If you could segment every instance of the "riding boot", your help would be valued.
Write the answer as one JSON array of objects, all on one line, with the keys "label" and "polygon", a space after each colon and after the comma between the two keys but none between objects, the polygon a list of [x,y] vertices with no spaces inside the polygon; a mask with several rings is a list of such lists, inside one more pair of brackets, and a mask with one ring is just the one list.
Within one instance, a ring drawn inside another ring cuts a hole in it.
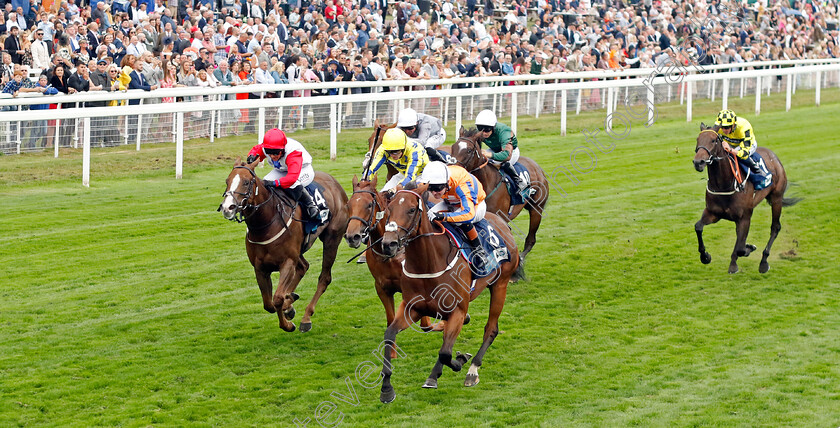
[{"label": "riding boot", "polygon": [[473,249],[472,254],[470,260],[473,265],[474,269],[473,274],[484,274],[486,269],[487,262],[488,256],[484,250],[478,238],[470,239],[470,244]]},{"label": "riding boot", "polygon": [[517,187],[517,192],[520,193],[526,189],[528,184],[522,178],[518,176],[513,166],[510,162],[503,162],[499,167],[514,180],[514,183]]},{"label": "riding boot", "polygon": [[430,147],[426,147],[425,149],[430,160],[431,161],[439,161],[445,163],[446,163],[446,161],[439,153],[436,149]]},{"label": "riding boot", "polygon": [[763,172],[757,163],[753,160],[751,156],[746,157],[748,158],[742,159],[742,160],[749,168],[753,174],[762,175],[763,175]]},{"label": "riding boot", "polygon": [[312,198],[302,185],[301,185],[288,189],[293,198],[300,204],[308,220],[320,223],[319,212],[318,208]]}]

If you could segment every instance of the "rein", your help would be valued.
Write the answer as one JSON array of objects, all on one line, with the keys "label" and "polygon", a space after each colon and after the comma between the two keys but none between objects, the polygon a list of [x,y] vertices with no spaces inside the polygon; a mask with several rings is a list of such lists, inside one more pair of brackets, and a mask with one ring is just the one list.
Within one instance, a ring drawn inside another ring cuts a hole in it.
[{"label": "rein", "polygon": [[[363,241],[369,241],[370,233],[371,228],[379,223],[384,217],[384,210],[379,201],[375,192],[370,190],[354,190],[353,195],[360,193],[370,194],[375,204],[376,208],[371,210],[369,218],[365,219],[357,216],[351,216],[348,220],[357,220],[365,226],[361,233]],[[369,249],[370,249],[377,255],[386,259],[392,258],[391,257],[377,251],[373,246],[380,242],[384,238],[382,236],[374,242],[369,243],[367,247],[347,261],[348,263],[355,259]]]},{"label": "rein", "polygon": [[[398,228],[406,232],[401,238],[398,234],[398,238],[399,247],[404,247],[413,241],[424,237],[446,235],[446,229],[440,226],[441,231],[422,234],[418,234],[422,219],[422,214],[425,209],[422,196],[418,193],[411,190],[406,190],[402,189],[395,193],[395,198],[398,193],[408,193],[418,198],[418,205],[420,208],[409,223],[414,225],[410,228],[405,228],[399,225],[396,225]],[[402,266],[403,273],[408,277],[413,278],[436,278],[452,268],[456,262],[458,257],[456,245],[456,254],[452,261],[448,263],[446,268],[439,272],[428,274],[416,274],[408,272],[405,268],[405,260],[403,261]],[[405,239],[415,233],[417,234],[411,238]],[[450,245],[450,255],[452,247]],[[447,259],[449,258],[449,254],[447,254]],[[392,223],[388,222],[389,226]],[[415,224],[415,217],[417,221]]]},{"label": "rein", "polygon": [[[275,214],[270,221],[256,228],[246,228],[246,236],[249,243],[260,245],[267,245],[275,241],[284,234],[293,220],[302,222],[303,220],[294,218],[293,212],[287,214],[286,207],[294,209],[294,205],[286,204],[284,200],[278,197]],[[236,211],[232,219],[240,223],[248,221],[251,218],[264,206],[273,200],[276,196],[274,192],[270,189],[266,189],[269,194],[268,198],[264,201],[258,204],[250,204],[246,202],[252,197],[251,192],[254,191],[254,196],[258,195],[259,188],[257,184],[257,175],[252,169],[243,165],[233,167],[235,169],[245,169],[251,174],[252,178],[248,181],[247,192],[227,191],[223,194],[223,197],[232,196],[237,203],[236,207]],[[284,217],[289,217],[282,229],[275,235],[267,240],[261,241],[253,241],[249,236],[251,231],[259,232],[268,228],[276,221],[279,216],[281,222]],[[242,195],[242,200],[238,202],[237,195]],[[245,210],[250,210],[250,214],[245,214]]]},{"label": "rein", "polygon": [[[460,137],[455,143],[459,143],[463,141],[471,143],[475,148],[473,152],[474,156],[478,159],[483,158],[483,162],[477,167],[468,171],[472,174],[488,165],[489,165],[489,158],[480,155],[481,152],[479,143],[478,142],[465,137]],[[504,181],[501,171],[499,171],[500,178],[495,187],[490,192],[486,194],[485,199],[490,198],[501,186]]]},{"label": "rein", "polygon": [[[724,160],[725,159],[729,161],[730,169],[733,175],[733,189],[730,191],[716,191],[711,189],[709,184],[707,181],[707,193],[714,195],[731,195],[739,192],[744,189],[742,185],[748,176],[742,177],[736,161],[732,156],[714,156],[711,150],[705,146],[700,145],[695,149],[695,153],[699,152],[702,148],[710,157],[704,161],[707,165],[711,165],[718,161]],[[712,130],[705,130],[700,133],[711,132],[716,136],[713,142],[713,147],[720,145],[722,148],[723,141],[720,135],[716,132]]]}]

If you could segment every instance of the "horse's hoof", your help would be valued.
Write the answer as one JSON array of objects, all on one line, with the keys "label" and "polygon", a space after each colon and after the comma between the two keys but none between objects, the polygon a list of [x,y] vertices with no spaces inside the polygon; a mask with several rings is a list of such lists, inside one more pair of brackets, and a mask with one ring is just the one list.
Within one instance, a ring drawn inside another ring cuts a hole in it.
[{"label": "horse's hoof", "polygon": [[380,401],[385,404],[387,404],[393,402],[396,396],[395,392],[392,387],[387,390],[383,390],[380,395]]},{"label": "horse's hoof", "polygon": [[300,331],[303,333],[310,331],[312,327],[312,323],[310,322],[302,322],[300,327]]},{"label": "horse's hoof", "polygon": [[298,300],[300,296],[296,293],[292,292],[291,294],[290,292],[290,297],[292,298],[293,302]]},{"label": "horse's hoof", "polygon": [[429,389],[437,389],[437,381],[436,379],[428,378],[423,385],[422,388]]},{"label": "horse's hoof", "polygon": [[751,244],[746,244],[747,254],[748,255],[755,251],[756,251],[757,247],[755,245]]},{"label": "horse's hoof", "polygon": [[464,320],[463,325],[468,325],[470,323],[471,319],[471,318],[469,314],[467,314]]},{"label": "horse's hoof", "polygon": [[288,329],[283,328],[282,324],[280,327],[280,328],[287,332],[294,332],[296,328],[295,324],[290,322],[291,327]]},{"label": "horse's hoof", "polygon": [[764,261],[760,263],[759,270],[760,273],[766,273],[769,269],[769,264],[765,261]]},{"label": "horse's hoof", "polygon": [[284,312],[284,316],[285,316],[287,320],[291,320],[295,318],[296,312],[294,308],[290,308],[290,309]]},{"label": "horse's hoof", "polygon": [[736,266],[733,267],[731,266],[728,271],[730,274],[734,274],[738,272],[739,270],[740,269]]},{"label": "horse's hoof", "polygon": [[454,358],[462,364],[462,365],[467,363],[472,357],[472,354],[466,353],[463,354],[459,352],[456,352],[456,358]]},{"label": "horse's hoof", "polygon": [[264,306],[264,310],[265,310],[270,313],[275,313],[276,311],[275,307],[273,306]]},{"label": "horse's hoof", "polygon": [[703,264],[709,264],[711,261],[711,255],[707,252],[705,252],[700,255],[700,259]]},{"label": "horse's hoof", "polygon": [[467,387],[471,387],[477,385],[479,382],[479,376],[476,374],[470,374],[468,373],[465,379],[464,386]]}]

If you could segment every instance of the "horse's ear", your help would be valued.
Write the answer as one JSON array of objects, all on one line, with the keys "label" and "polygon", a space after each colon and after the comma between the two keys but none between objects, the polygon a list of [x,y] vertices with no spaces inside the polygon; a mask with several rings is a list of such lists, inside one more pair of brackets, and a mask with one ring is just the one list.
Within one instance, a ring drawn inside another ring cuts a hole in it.
[{"label": "horse's ear", "polygon": [[708,128],[703,121],[702,123],[701,121],[700,127],[700,131],[704,131],[704,130],[708,129]]},{"label": "horse's ear", "polygon": [[378,118],[376,118],[373,125],[374,129],[379,128],[380,124],[380,122]]},{"label": "horse's ear", "polygon": [[465,136],[467,130],[462,125],[459,130],[459,137],[461,137]]},{"label": "horse's ear", "polygon": [[234,166],[241,166],[242,164],[241,156],[238,156],[235,161]]},{"label": "horse's ear", "polygon": [[708,128],[711,129],[716,132],[720,129],[720,125],[718,124],[713,125],[715,126]]},{"label": "horse's ear", "polygon": [[352,181],[352,186],[354,190],[358,188],[358,184],[359,182],[358,178],[356,174],[354,174]]}]

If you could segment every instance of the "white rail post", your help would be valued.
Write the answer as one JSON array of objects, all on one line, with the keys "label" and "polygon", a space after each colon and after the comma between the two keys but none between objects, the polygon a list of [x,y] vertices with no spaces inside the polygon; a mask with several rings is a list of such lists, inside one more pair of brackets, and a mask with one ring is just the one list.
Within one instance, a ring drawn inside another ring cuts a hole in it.
[{"label": "white rail post", "polygon": [[[265,133],[265,107],[258,107],[258,137],[257,141],[261,143]],[[301,115],[302,113],[302,106],[301,108]]]},{"label": "white rail post", "polygon": [[[80,119],[77,117],[73,119],[74,123],[72,141],[73,139],[73,148],[76,149],[78,148],[79,136],[78,138],[79,122]],[[80,108],[80,103],[76,102],[75,106],[77,109]]]},{"label": "white rail post", "polygon": [[512,91],[511,96],[511,127],[512,131],[516,136],[517,132],[517,122],[518,108],[517,93]]},{"label": "white rail post", "polygon": [[716,93],[715,94],[716,84],[716,80],[711,80],[710,85],[710,101],[714,102]]},{"label": "white rail post", "polygon": [[681,82],[678,88],[680,99],[680,105],[683,105],[684,103],[686,91],[685,90],[687,86],[687,82]]},{"label": "white rail post", "polygon": [[[136,150],[139,151],[140,149],[141,140],[142,132],[142,122],[143,116],[138,114],[137,121],[136,146]],[[141,99],[139,103],[140,106],[144,105],[143,104],[143,99]]]},{"label": "white rail post", "polygon": [[761,88],[761,77],[757,77],[756,80],[756,91],[755,114],[758,115],[760,114]]},{"label": "white rail post", "polygon": [[83,186],[89,187],[90,181],[90,153],[91,149],[90,144],[90,117],[86,117],[81,120],[83,120]]},{"label": "white rail post", "polygon": [[613,111],[613,106],[614,88],[611,87],[607,87],[606,90],[607,91],[606,96],[606,116],[607,120],[605,120],[605,132],[611,132],[611,115]]},{"label": "white rail post", "polygon": [[337,153],[337,119],[338,115],[337,110],[337,104],[333,102],[330,106],[329,120],[330,122],[330,159],[335,161]]},{"label": "white rail post", "polygon": [[817,70],[816,75],[815,100],[816,106],[820,106],[820,94],[822,83],[821,72]]},{"label": "white rail post", "polygon": [[462,98],[460,95],[456,97],[455,126],[455,135],[457,136],[462,125]]},{"label": "white rail post", "polygon": [[[444,103],[444,107],[443,120],[444,126],[448,126],[449,117],[448,112],[449,114],[449,105],[450,97],[446,97],[443,102]],[[442,85],[442,88],[445,88],[446,85]]]},{"label": "white rail post", "polygon": [[183,154],[184,146],[183,148],[184,140],[184,113],[179,111],[176,115],[176,179],[181,179],[183,172]]},{"label": "white rail post", "polygon": [[692,87],[693,81],[685,81],[686,93],[686,106],[687,122],[691,122],[693,113],[692,109],[693,105],[693,89]]},{"label": "white rail post", "polygon": [[740,81],[740,97],[738,98],[743,98],[745,93],[745,78],[741,78]]},{"label": "white rail post", "polygon": [[[211,119],[209,133],[209,139],[212,144],[215,140],[216,116],[219,111],[217,110],[213,110],[209,112],[211,115]],[[210,99],[214,102],[218,101],[218,95],[212,95]]]},{"label": "white rail post", "polygon": [[786,86],[786,102],[785,107],[786,111],[790,111],[791,105],[791,96],[792,84],[791,79],[792,81],[793,75],[789,74],[785,77],[787,77]]},{"label": "white rail post", "polygon": [[[793,80],[792,85],[792,92],[795,96],[797,87],[797,82],[796,77],[799,75],[795,75],[791,73],[791,79]],[[794,65],[794,70],[796,67],[796,65]]]},{"label": "white rail post", "polygon": [[[60,120],[56,120],[55,128],[54,145],[54,157],[57,158],[59,157],[59,140]],[[61,108],[61,103],[57,103],[57,109],[60,110]]]},{"label": "white rail post", "polygon": [[655,103],[655,95],[654,88],[650,87],[647,94],[648,104],[648,126],[652,125],[654,121],[655,106],[654,101]]},{"label": "white rail post", "polygon": [[[340,134],[342,127],[342,104],[338,103],[336,106],[336,118],[334,122],[336,125],[336,132]],[[344,88],[338,88],[338,94],[339,96],[343,95]],[[396,114],[395,116],[395,123],[396,121]]]},{"label": "white rail post", "polygon": [[561,136],[566,136],[567,126],[567,90],[563,89],[561,92],[561,119],[560,128]]},{"label": "white rail post", "polygon": [[723,79],[722,96],[722,110],[726,110],[728,107],[729,84],[729,79]]},{"label": "white rail post", "polygon": [[[580,113],[581,109],[582,101],[582,89],[578,89],[577,92],[576,113],[576,115]],[[584,82],[584,78],[580,78],[580,83]]]}]

